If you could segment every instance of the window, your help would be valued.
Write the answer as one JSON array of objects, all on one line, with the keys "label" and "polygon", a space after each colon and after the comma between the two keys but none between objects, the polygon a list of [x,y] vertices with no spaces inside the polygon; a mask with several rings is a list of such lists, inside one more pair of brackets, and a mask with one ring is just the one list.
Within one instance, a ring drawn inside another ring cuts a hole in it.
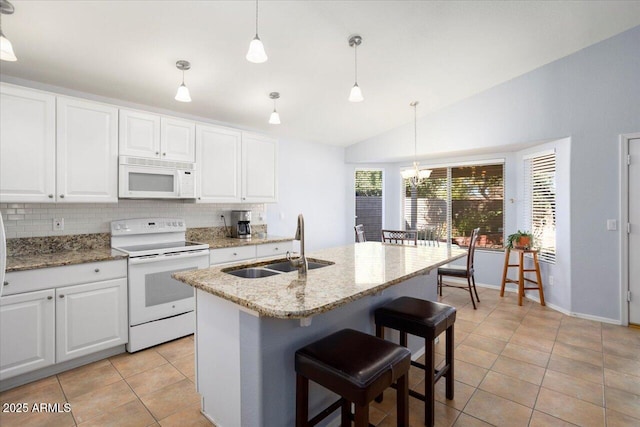
[{"label": "window", "polygon": [[487,248],[503,248],[504,178],[504,163],[498,163],[454,166],[432,169],[431,176],[423,181],[417,188],[413,189],[407,180],[404,181],[404,215],[405,229],[425,230],[436,235],[437,240],[444,242],[449,240],[455,244],[466,246],[472,230],[480,226],[480,235],[477,246]]},{"label": "window", "polygon": [[383,170],[355,170],[355,208],[356,224],[363,224],[365,233],[366,240],[371,241],[381,241],[381,236],[383,209]]},{"label": "window", "polygon": [[555,185],[556,165],[556,159],[555,152],[544,152],[525,158],[525,211],[527,228],[534,234],[535,244],[540,248],[539,259],[555,264],[556,254],[556,189]]}]

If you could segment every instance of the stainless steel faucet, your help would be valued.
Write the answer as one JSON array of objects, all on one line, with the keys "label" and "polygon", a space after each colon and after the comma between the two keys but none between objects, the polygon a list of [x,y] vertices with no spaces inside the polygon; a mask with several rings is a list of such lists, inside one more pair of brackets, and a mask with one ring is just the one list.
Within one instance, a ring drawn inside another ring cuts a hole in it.
[{"label": "stainless steel faucet", "polygon": [[292,258],[290,251],[287,252],[286,257],[292,265],[298,269],[298,279],[306,279],[307,275],[308,266],[308,262],[305,256],[304,228],[304,219],[302,214],[299,214],[298,216],[296,233],[294,239],[300,241],[300,256],[296,258]]}]

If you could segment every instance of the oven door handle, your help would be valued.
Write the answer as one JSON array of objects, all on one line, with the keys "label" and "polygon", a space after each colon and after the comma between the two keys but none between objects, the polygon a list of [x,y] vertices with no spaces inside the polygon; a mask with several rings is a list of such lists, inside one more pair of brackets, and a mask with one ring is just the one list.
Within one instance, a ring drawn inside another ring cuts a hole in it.
[{"label": "oven door handle", "polygon": [[193,251],[181,253],[178,255],[161,255],[149,257],[131,258],[129,260],[129,265],[136,265],[157,262],[165,260],[179,260],[196,257],[208,256],[209,249],[205,249],[201,250]]}]

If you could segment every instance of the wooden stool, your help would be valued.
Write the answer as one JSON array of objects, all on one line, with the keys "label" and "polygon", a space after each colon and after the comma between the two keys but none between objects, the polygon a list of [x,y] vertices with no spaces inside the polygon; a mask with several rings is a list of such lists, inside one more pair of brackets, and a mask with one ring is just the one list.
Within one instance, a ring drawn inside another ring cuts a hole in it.
[{"label": "wooden stool", "polygon": [[[351,426],[351,403],[355,404],[355,427],[365,427],[369,426],[369,403],[397,380],[397,426],[409,426],[408,405],[408,375],[411,359],[410,350],[371,335],[349,329],[345,329],[310,344],[295,352],[296,386],[296,427],[314,426],[338,408],[342,408],[342,426]],[[308,414],[309,380],[313,381],[342,397],[309,421]]]},{"label": "wooden stool", "polygon": [[[412,365],[425,370],[425,393],[421,394],[409,389],[409,395],[425,402],[425,425],[429,427],[434,426],[434,406],[435,384],[442,376],[446,376],[446,398],[450,400],[454,398],[454,324],[457,310],[453,307],[445,304],[408,297],[401,297],[375,310],[376,335],[384,339],[384,326],[393,329],[400,331],[400,345],[407,347],[407,334],[415,335],[425,339],[425,365],[421,364],[415,361],[411,361]],[[435,370],[434,343],[435,338],[446,330],[446,348],[445,365],[439,370]],[[375,400],[382,401],[382,394]]]},{"label": "wooden stool", "polygon": [[[523,300],[525,290],[539,290],[540,304],[545,307],[544,292],[543,287],[538,259],[538,250],[532,249],[528,249],[506,248],[505,253],[505,259],[501,287],[500,296],[503,297],[506,283],[514,283],[518,284],[518,305],[522,307],[522,298]],[[534,269],[524,269],[524,255],[529,253],[533,255]],[[507,278],[508,268],[510,267],[518,267],[518,279],[516,280]],[[511,251],[514,251],[518,253],[518,264],[509,264]],[[536,272],[536,280],[530,279],[523,275],[527,272]],[[524,287],[525,282],[538,285],[534,287]]]}]

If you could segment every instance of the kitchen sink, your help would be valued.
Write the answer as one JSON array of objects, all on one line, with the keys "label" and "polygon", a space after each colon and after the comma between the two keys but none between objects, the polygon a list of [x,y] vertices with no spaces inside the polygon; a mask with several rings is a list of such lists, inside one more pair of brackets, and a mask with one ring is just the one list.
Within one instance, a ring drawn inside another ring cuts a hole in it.
[{"label": "kitchen sink", "polygon": [[260,268],[243,268],[235,270],[227,271],[222,270],[227,273],[238,277],[247,278],[262,278],[272,276],[280,273],[276,271],[273,271]]},{"label": "kitchen sink", "polygon": [[[232,267],[221,270],[225,273],[244,278],[262,278],[284,273],[292,272],[297,270],[297,268],[291,265],[289,261],[285,259],[281,259],[266,265],[264,261],[251,267],[237,268],[239,267]],[[324,267],[335,264],[333,262],[320,260],[308,260],[308,269],[310,270]]]},{"label": "kitchen sink", "polygon": [[[287,261],[282,261],[284,262],[279,262],[271,264],[266,265],[265,268],[272,270],[276,270],[282,272],[289,272],[297,270],[297,268],[293,266]],[[325,267],[333,263],[325,262],[308,261],[308,270],[315,269]]]}]

